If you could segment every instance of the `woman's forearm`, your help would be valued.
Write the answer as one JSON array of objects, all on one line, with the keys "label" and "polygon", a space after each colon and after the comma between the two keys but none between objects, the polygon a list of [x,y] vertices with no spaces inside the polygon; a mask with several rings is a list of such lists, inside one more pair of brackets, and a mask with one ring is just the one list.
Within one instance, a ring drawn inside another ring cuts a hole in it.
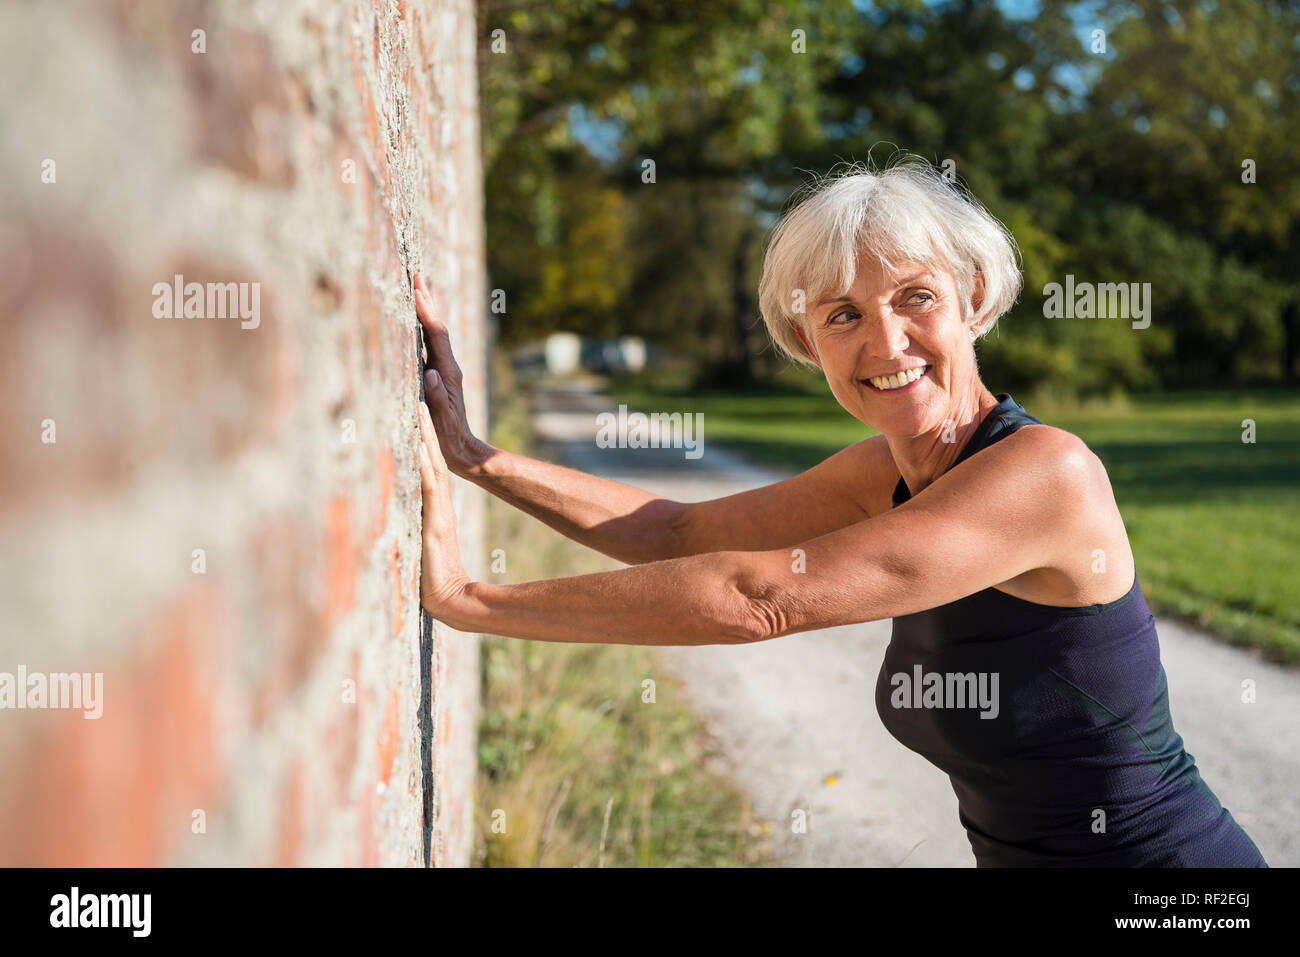
[{"label": "woman's forearm", "polygon": [[742,644],[767,636],[772,630],[747,593],[757,555],[749,553],[721,552],[645,564],[609,572],[509,585],[470,582],[435,615],[457,630],[544,641],[650,645]]},{"label": "woman's forearm", "polygon": [[625,563],[634,564],[677,558],[681,553],[682,526],[687,506],[624,484],[501,450],[491,448],[476,467],[461,472],[462,476],[577,542]]}]

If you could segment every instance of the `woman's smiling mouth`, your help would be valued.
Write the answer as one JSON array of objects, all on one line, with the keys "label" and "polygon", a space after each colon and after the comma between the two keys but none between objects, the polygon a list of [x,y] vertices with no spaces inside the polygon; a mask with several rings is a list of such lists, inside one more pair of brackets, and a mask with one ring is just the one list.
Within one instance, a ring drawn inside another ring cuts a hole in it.
[{"label": "woman's smiling mouth", "polygon": [[881,376],[860,380],[868,385],[874,390],[884,392],[897,392],[908,391],[932,366],[924,365],[891,375]]}]

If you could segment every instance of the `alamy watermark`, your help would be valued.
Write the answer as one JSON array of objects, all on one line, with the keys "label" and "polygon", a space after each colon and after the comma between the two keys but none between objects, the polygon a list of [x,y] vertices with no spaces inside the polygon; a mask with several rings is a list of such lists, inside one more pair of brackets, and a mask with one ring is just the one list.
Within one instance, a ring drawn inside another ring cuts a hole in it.
[{"label": "alamy watermark", "polygon": [[699,459],[703,453],[703,413],[679,413],[656,413],[628,412],[626,405],[619,404],[617,414],[608,411],[597,414],[597,446],[601,448],[684,448],[686,459]]},{"label": "alamy watermark", "polygon": [[83,709],[85,719],[99,719],[103,712],[103,673],[58,673],[28,672],[25,665],[19,665],[16,673],[0,672],[0,710],[51,709]]},{"label": "alamy watermark", "polygon": [[913,666],[912,673],[898,672],[891,676],[891,684],[894,688],[890,700],[893,707],[900,709],[979,709],[981,719],[995,719],[999,712],[999,674],[995,672],[924,672],[920,664]]},{"label": "alamy watermark", "polygon": [[156,318],[239,318],[241,329],[256,329],[260,324],[260,282],[209,282],[205,284],[185,281],[183,275],[176,273],[172,283],[161,282],[154,284],[151,291],[154,297],[152,312]]},{"label": "alamy watermark", "polygon": [[1044,296],[1043,315],[1047,318],[1112,318],[1133,319],[1132,329],[1147,329],[1150,324],[1151,300],[1151,283],[1109,283],[1075,282],[1073,274],[1067,274],[1065,285],[1053,282],[1046,284],[1043,289]]},{"label": "alamy watermark", "polygon": [[51,910],[49,921],[52,928],[119,928],[130,929],[134,937],[148,937],[151,932],[151,893],[96,894],[90,893],[83,894],[77,886],[72,886],[68,894],[55,894],[50,900]]}]

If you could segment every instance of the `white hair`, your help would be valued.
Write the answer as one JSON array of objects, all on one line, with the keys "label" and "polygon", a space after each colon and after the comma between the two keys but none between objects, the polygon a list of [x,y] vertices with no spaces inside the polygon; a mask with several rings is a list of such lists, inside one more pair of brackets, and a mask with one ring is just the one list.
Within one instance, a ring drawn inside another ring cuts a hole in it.
[{"label": "white hair", "polygon": [[[774,231],[766,251],[759,289],[760,312],[776,345],[797,362],[813,364],[796,335],[796,324],[807,333],[807,313],[821,302],[847,295],[854,283],[858,256],[869,251],[889,273],[906,262],[942,266],[954,275],[964,322],[980,337],[1013,305],[1023,286],[1018,250],[1009,230],[963,187],[949,181],[923,157],[903,153],[898,161],[879,171],[859,162],[809,185],[810,194],[784,216]],[[977,273],[983,275],[984,295],[977,312],[972,308]]]}]

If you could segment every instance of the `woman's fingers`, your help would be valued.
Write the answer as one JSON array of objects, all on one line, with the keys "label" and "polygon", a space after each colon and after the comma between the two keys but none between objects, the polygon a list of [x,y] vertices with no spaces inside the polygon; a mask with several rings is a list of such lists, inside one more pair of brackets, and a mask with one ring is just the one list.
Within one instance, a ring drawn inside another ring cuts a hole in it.
[{"label": "woman's fingers", "polygon": [[418,447],[417,453],[421,480],[421,489],[425,520],[430,520],[435,511],[435,501],[436,479],[426,445],[422,441]]},{"label": "woman's fingers", "polygon": [[427,521],[436,513],[434,503],[439,500],[449,501],[451,494],[450,471],[441,450],[439,439],[428,409],[424,403],[419,403],[420,441],[419,451],[422,489]]},{"label": "woman's fingers", "polygon": [[440,407],[446,398],[446,391],[442,378],[436,369],[426,369],[424,380],[426,402],[436,402]]},{"label": "woman's fingers", "polygon": [[426,413],[436,413],[446,429],[447,427],[447,394],[441,377],[435,369],[427,369],[424,378],[424,405]]},{"label": "woman's fingers", "polygon": [[436,475],[443,478],[447,478],[449,473],[429,410],[425,403],[419,403],[420,409],[421,434],[422,444],[425,445]]},{"label": "woman's fingers", "polygon": [[429,361],[424,380],[424,397],[438,430],[430,439],[430,453],[438,468],[449,468],[448,462],[455,465],[455,474],[463,474],[482,460],[485,454],[482,444],[474,436],[466,415],[462,373],[452,354],[446,325],[437,320],[427,288],[422,277],[417,273],[415,279],[415,296],[418,313],[430,347]]},{"label": "woman's fingers", "polygon": [[452,351],[448,328],[437,316],[431,297],[421,275],[417,273],[415,281],[414,294],[417,316],[424,328],[431,353],[430,364],[439,370],[445,376],[453,376],[460,373]]}]

